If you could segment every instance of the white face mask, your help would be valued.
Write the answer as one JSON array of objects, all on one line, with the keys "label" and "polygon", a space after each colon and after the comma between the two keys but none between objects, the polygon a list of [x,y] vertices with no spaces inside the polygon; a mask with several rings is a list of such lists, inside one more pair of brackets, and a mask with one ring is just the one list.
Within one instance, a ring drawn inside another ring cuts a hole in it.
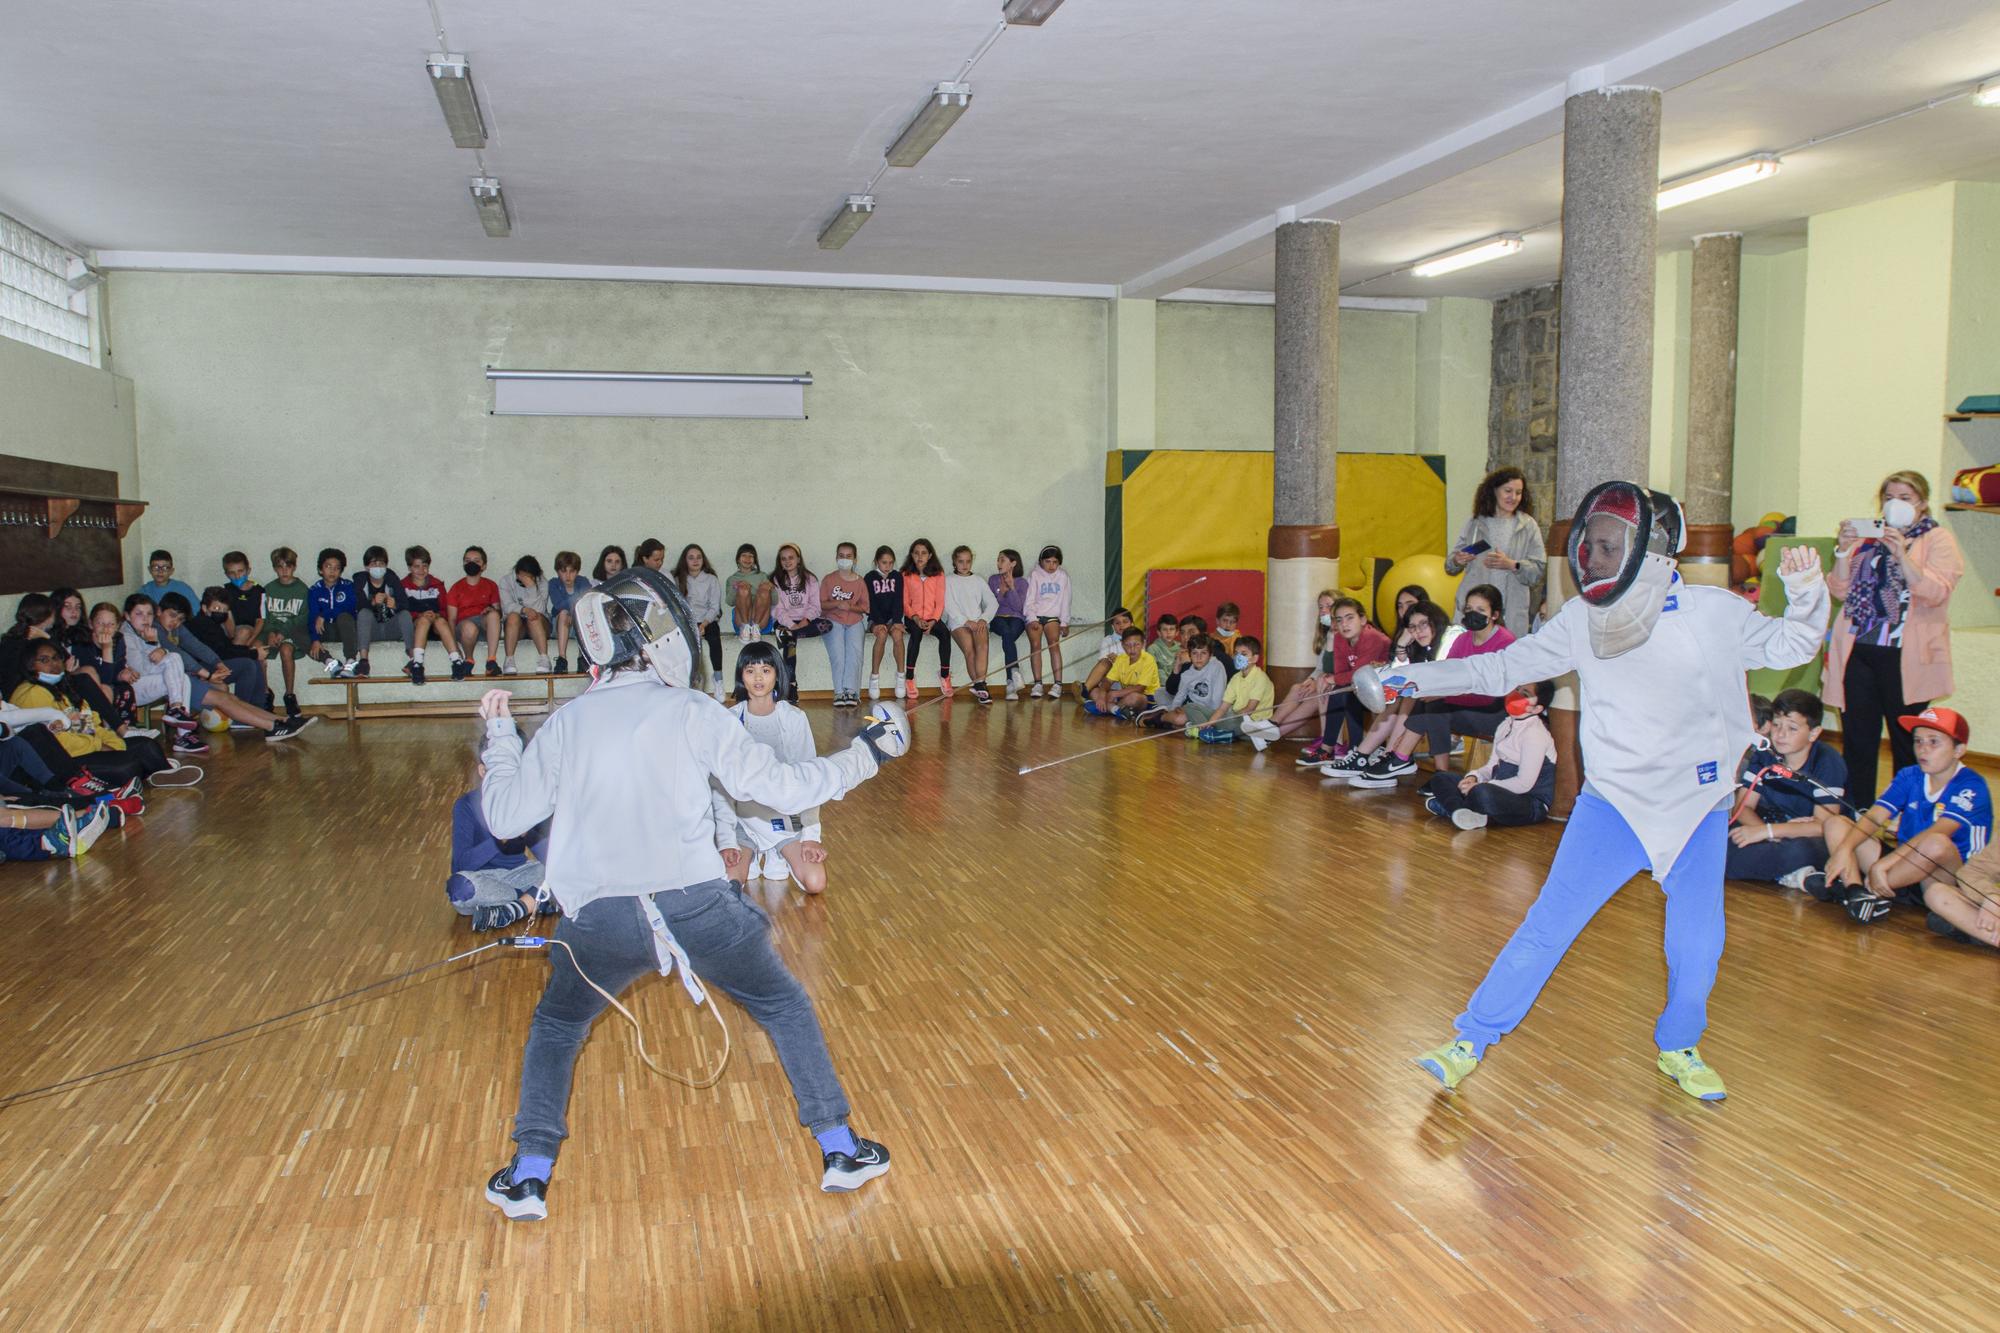
[{"label": "white face mask", "polygon": [[1322,626],[1331,628],[1333,624],[1333,616],[1329,613],[1321,613],[1318,618],[1318,623]]},{"label": "white face mask", "polygon": [[381,580],[386,574],[387,570],[386,566],[378,565],[372,565],[368,567],[368,573],[372,579]]},{"label": "white face mask", "polygon": [[852,572],[855,566],[855,561],[850,558],[837,558],[836,565],[838,569],[844,572]]},{"label": "white face mask", "polygon": [[1899,529],[1905,529],[1915,524],[1917,517],[1916,509],[1909,501],[1898,497],[1887,499],[1882,508],[1883,520],[1888,527]]}]

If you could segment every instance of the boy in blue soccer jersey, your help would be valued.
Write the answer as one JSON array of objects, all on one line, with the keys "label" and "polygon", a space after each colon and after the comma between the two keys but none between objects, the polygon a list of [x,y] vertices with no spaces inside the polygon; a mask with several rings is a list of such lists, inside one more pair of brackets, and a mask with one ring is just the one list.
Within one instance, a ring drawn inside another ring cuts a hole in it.
[{"label": "boy in blue soccer jersey", "polygon": [[[1835,815],[1825,823],[1829,857],[1824,871],[1807,877],[1804,887],[1823,901],[1841,901],[1854,921],[1869,925],[1886,917],[1896,900],[1920,905],[1924,880],[1949,878],[1988,843],[1994,818],[1987,781],[1962,763],[1969,741],[1969,723],[1953,709],[1933,705],[1919,714],[1898,720],[1911,733],[1918,763],[1897,773],[1889,787],[1857,820]],[[1894,820],[1897,844],[1894,850],[1885,850],[1876,835]]]}]

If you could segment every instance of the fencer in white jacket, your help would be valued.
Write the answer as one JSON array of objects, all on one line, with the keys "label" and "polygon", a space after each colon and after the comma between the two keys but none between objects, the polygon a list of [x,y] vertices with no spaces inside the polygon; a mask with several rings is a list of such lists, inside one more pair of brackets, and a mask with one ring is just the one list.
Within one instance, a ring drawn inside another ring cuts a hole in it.
[{"label": "fencer in white jacket", "polygon": [[[1786,552],[1780,570],[1789,598],[1783,619],[1768,618],[1727,589],[1686,584],[1670,559],[1681,543],[1677,504],[1647,491],[1654,507],[1671,506],[1671,521],[1654,524],[1654,550],[1645,555],[1620,610],[1574,597],[1537,631],[1495,654],[1380,669],[1388,695],[1505,694],[1517,686],[1576,672],[1580,695],[1580,736],[1585,782],[1540,895],[1456,1021],[1456,1037],[1417,1061],[1450,1089],[1471,1073],[1489,1045],[1519,1024],[1567,949],[1598,909],[1638,873],[1648,869],[1665,891],[1668,998],[1655,1030],[1659,1068],[1690,1094],[1708,1101],[1724,1096],[1722,1081],[1696,1050],[1724,943],[1723,870],[1736,763],[1755,737],[1744,672],[1753,668],[1788,668],[1810,661],[1821,645],[1828,620],[1829,596],[1816,551],[1802,546]],[[1588,498],[1573,529],[1572,552],[1585,536]],[[1591,575],[1572,555],[1579,587],[1590,587]],[[1589,532],[1617,527],[1617,515],[1592,521]]]}]

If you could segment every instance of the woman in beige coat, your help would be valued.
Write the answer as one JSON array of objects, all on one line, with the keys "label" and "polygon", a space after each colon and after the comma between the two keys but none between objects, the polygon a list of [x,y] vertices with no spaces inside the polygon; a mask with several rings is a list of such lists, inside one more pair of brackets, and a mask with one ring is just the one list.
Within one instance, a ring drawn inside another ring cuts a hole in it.
[{"label": "woman in beige coat", "polygon": [[[1830,635],[1824,684],[1824,703],[1841,711],[1848,800],[1864,811],[1876,798],[1880,740],[1886,721],[1923,711],[1929,702],[1953,692],[1948,607],[1951,594],[1965,567],[1956,539],[1930,515],[1928,484],[1919,472],[1899,471],[1884,479],[1877,492],[1885,527],[1881,537],[1862,537],[1851,520],[1841,525],[1829,584],[1834,595],[1846,601]],[[1887,728],[1896,772],[1915,763],[1911,732],[1892,724]]]}]

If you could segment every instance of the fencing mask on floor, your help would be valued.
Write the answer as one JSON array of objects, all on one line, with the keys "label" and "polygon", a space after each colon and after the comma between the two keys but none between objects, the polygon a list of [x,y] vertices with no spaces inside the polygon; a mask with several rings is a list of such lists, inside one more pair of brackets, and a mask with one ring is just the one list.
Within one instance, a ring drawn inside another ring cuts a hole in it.
[{"label": "fencing mask on floor", "polygon": [[572,606],[582,648],[594,664],[606,670],[626,666],[643,659],[666,685],[702,689],[704,676],[692,614],[683,596],[667,576],[644,565],[625,570],[584,593]]},{"label": "fencing mask on floor", "polygon": [[1680,504],[1672,495],[1616,480],[1595,486],[1578,506],[1567,540],[1567,557],[1574,586],[1587,606],[1592,651],[1601,659],[1619,656],[1644,643],[1653,631],[1677,576],[1675,558],[1685,542],[1685,519]]}]

